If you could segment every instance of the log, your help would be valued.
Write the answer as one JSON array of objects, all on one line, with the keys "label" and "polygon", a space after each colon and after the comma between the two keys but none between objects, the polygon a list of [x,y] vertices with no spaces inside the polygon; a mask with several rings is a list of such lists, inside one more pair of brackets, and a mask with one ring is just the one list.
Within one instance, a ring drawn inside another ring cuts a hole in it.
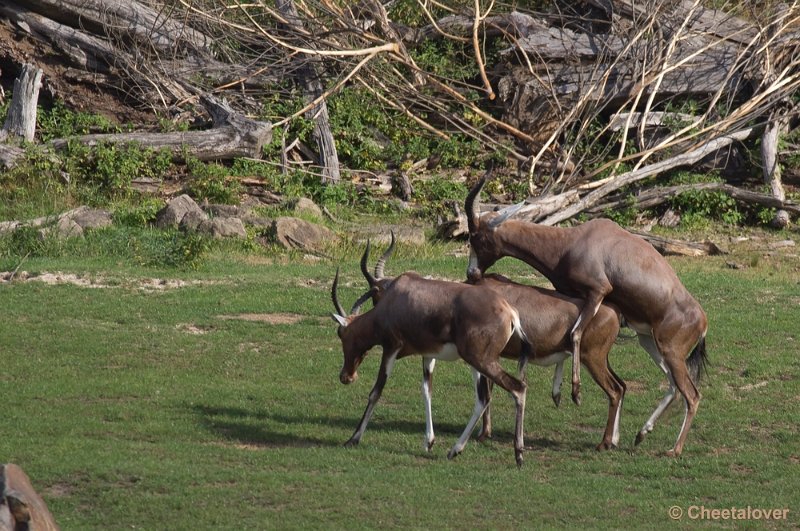
[{"label": "log", "polygon": [[20,75],[14,82],[14,89],[11,103],[4,126],[0,132],[0,142],[4,142],[8,138],[20,138],[28,142],[32,142],[35,134],[38,96],[41,85],[42,70],[31,64],[25,64]]},{"label": "log", "polygon": [[700,183],[680,185],[668,187],[658,187],[642,191],[636,195],[619,198],[588,208],[585,212],[593,216],[599,215],[606,211],[621,208],[631,207],[640,210],[656,207],[679,195],[688,191],[699,190],[714,190],[724,192],[732,198],[744,204],[780,209],[800,216],[800,206],[791,201],[782,200],[771,195],[750,191],[727,184],[715,183]]},{"label": "log", "polygon": [[52,140],[49,145],[57,151],[65,149],[70,141],[76,141],[89,147],[107,143],[116,144],[136,143],[142,147],[156,149],[168,149],[175,161],[184,161],[186,152],[202,161],[219,160],[228,160],[239,157],[260,158],[262,153],[262,146],[272,140],[272,124],[247,118],[236,113],[225,103],[221,102],[210,96],[203,96],[201,100],[212,117],[214,125],[211,129],[200,131],[161,133],[138,132],[115,134],[94,134]]},{"label": "log", "polygon": [[[338,183],[340,179],[340,167],[334,138],[330,128],[329,118],[326,104],[324,100],[307,112],[306,117],[314,121],[314,127],[312,135],[317,144],[318,150],[318,162],[322,169],[322,183]],[[305,57],[296,73],[299,84],[304,87],[305,94],[307,101],[313,101],[321,96],[325,92],[314,60]],[[302,22],[292,0],[276,0],[278,10],[286,19],[289,27],[298,31],[302,26]]]},{"label": "log", "polygon": [[742,141],[754,134],[755,128],[748,128],[728,135],[717,138],[689,152],[678,155],[635,170],[623,173],[599,188],[591,192],[574,204],[544,219],[541,223],[547,225],[553,225],[571,218],[581,212],[599,203],[602,198],[623,187],[646,178],[677,167],[694,164],[706,156],[736,141]]},{"label": "log", "polygon": [[200,52],[210,55],[210,47],[213,42],[212,38],[186,25],[183,17],[165,16],[165,11],[157,11],[141,2],[133,0],[26,0],[22,6],[54,21],[98,35],[106,35],[109,31],[119,38],[135,41],[149,48],[151,47],[163,52],[177,53],[181,55]]},{"label": "log", "polygon": [[725,252],[712,242],[708,241],[700,242],[687,242],[668,238],[641,231],[630,229],[626,229],[630,232],[641,237],[650,243],[663,255],[696,256],[714,255],[725,254]]}]

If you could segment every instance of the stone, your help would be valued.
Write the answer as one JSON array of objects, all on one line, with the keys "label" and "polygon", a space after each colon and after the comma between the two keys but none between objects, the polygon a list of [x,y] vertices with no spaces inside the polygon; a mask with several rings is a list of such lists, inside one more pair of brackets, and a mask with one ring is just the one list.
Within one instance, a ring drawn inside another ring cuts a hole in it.
[{"label": "stone", "polygon": [[209,235],[216,239],[231,238],[245,239],[247,235],[245,227],[241,219],[233,217],[221,217],[219,218],[213,218],[202,221],[197,228],[197,232]]},{"label": "stone", "polygon": [[251,209],[245,206],[218,204],[211,204],[204,208],[204,210],[210,217],[236,217],[241,218],[249,213]]},{"label": "stone", "polygon": [[279,217],[273,223],[271,234],[272,240],[278,243],[288,249],[305,249],[320,250],[327,244],[339,240],[335,233],[326,227],[297,218],[289,217]]},{"label": "stone", "polygon": [[186,194],[184,194],[169,201],[166,207],[157,213],[156,218],[155,225],[160,228],[178,227],[185,216],[189,211],[198,212],[203,216],[208,217],[192,198]]},{"label": "stone", "polygon": [[89,208],[76,213],[70,218],[83,229],[96,229],[111,226],[113,222],[111,213],[105,210]]},{"label": "stone", "polygon": [[14,464],[6,464],[0,467],[0,531],[13,531],[19,529],[25,529],[41,531],[57,531],[59,528],[43,499],[38,495],[24,471],[18,466]]},{"label": "stone", "polygon": [[199,226],[204,222],[209,220],[208,216],[202,211],[194,210],[189,210],[184,216],[179,225],[182,230],[191,232],[193,231],[197,231]]},{"label": "stone", "polygon": [[304,214],[310,215],[318,218],[322,218],[323,214],[319,206],[317,205],[310,199],[302,197],[291,202],[289,206],[292,212],[299,215]]}]

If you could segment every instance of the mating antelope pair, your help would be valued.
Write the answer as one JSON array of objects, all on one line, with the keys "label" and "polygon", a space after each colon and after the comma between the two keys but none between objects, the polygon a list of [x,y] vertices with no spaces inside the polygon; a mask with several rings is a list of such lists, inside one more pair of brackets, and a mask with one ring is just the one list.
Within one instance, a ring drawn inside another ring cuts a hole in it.
[{"label": "mating antelope pair", "polygon": [[[637,335],[640,343],[666,375],[670,388],[635,438],[638,446],[679,392],[684,400],[685,416],[677,440],[669,455],[679,456],[701,398],[696,386],[705,360],[706,315],[695,299],[689,294],[665,259],[648,243],[608,220],[594,220],[572,228],[549,227],[511,219],[521,205],[478,217],[475,203],[489,173],[470,190],[466,203],[471,251],[467,273],[469,284],[426,279],[412,272],[393,278],[383,278],[384,265],[394,247],[394,241],[377,263],[374,277],[367,269],[369,243],[360,265],[370,287],[355,303],[348,316],[337,298],[338,271],[331,291],[344,353],[340,380],[346,384],[356,380],[358,368],[368,350],[379,344],[383,350],[381,365],[363,417],[347,445],[358,445],[396,359],[415,354],[423,356],[423,393],[426,411],[425,448],[430,449],[434,441],[430,407],[431,375],[436,360],[463,360],[472,367],[477,402],[465,430],[448,454],[449,459],[462,452],[480,416],[484,416],[480,439],[492,434],[489,407],[491,382],[510,392],[516,404],[515,455],[518,466],[522,464],[524,411],[526,395],[525,365],[530,361],[538,365],[556,365],[552,399],[559,404],[563,361],[572,355],[572,399],[580,404],[580,364],[584,365],[609,398],[609,414],[600,450],[618,445],[620,412],[626,386],[608,365],[608,353],[618,333],[621,314]],[[502,256],[513,256],[531,265],[548,278],[557,291],[518,284],[498,275],[483,275]],[[519,378],[507,373],[499,363],[500,356],[519,360]],[[369,312],[358,314],[361,305],[371,298],[374,306]]]}]

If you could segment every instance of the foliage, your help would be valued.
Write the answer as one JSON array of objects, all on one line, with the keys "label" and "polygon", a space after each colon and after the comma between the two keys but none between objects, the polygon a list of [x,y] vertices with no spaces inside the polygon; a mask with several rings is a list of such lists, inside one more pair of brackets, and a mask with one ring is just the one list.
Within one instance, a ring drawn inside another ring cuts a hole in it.
[{"label": "foliage", "polygon": [[37,108],[37,134],[44,143],[55,138],[64,138],[75,135],[83,135],[91,133],[101,133],[116,132],[117,128],[106,118],[100,115],[69,109],[62,101],[57,100],[50,109],[41,107]]},{"label": "foliage", "polygon": [[238,180],[234,178],[226,167],[216,163],[204,163],[193,157],[187,156],[186,163],[189,176],[187,183],[187,189],[190,195],[197,201],[207,200],[211,203],[226,204],[238,204],[241,187]]},{"label": "foliage", "polygon": [[101,143],[93,147],[89,147],[74,141],[70,141],[65,151],[64,170],[76,184],[86,184],[90,188],[97,189],[103,196],[113,199],[132,195],[131,183],[136,178],[161,178],[172,165],[171,154],[165,149],[157,151],[150,148],[143,148],[135,143],[120,144],[116,143]]},{"label": "foliage", "polygon": [[[697,228],[705,224],[704,220],[720,220],[727,224],[734,225],[740,224],[744,219],[744,215],[738,208],[736,201],[727,194],[718,190],[688,190],[674,197],[670,202],[672,207],[682,214],[681,223],[688,228]],[[713,178],[703,175],[686,172],[679,172],[672,180],[672,184],[691,184],[699,182],[714,182]]]},{"label": "foliage", "polygon": [[413,185],[414,193],[414,200],[421,206],[423,215],[428,217],[435,218],[436,216],[451,215],[452,211],[449,206],[449,201],[456,201],[462,205],[469,190],[465,184],[456,182],[449,178],[441,175],[437,175],[429,179],[419,180],[414,181]]},{"label": "foliage", "polygon": [[136,204],[124,204],[120,206],[114,211],[113,216],[114,223],[128,227],[134,227],[145,228],[154,222],[157,214],[164,206],[164,201],[156,198],[147,198]]}]

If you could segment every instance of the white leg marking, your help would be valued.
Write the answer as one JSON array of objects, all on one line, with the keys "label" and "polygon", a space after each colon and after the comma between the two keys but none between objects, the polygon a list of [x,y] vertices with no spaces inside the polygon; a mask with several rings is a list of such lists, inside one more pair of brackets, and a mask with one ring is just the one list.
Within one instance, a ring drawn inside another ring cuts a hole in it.
[{"label": "white leg marking", "polygon": [[424,450],[429,451],[435,438],[432,417],[432,409],[431,405],[432,399],[432,392],[426,375],[432,374],[436,362],[436,358],[423,357],[423,368],[422,391],[426,419],[425,426],[425,431]]},{"label": "white leg marking", "polygon": [[486,408],[487,404],[481,401],[478,386],[479,381],[481,374],[473,368],[472,370],[473,378],[475,385],[476,399],[472,415],[462,434],[456,443],[451,449],[448,454],[448,458],[451,459],[462,452],[466,445],[476,425]]},{"label": "white leg marking", "polygon": [[671,403],[675,397],[677,389],[672,376],[667,366],[652,337],[648,335],[638,334],[639,343],[646,349],[657,366],[660,367],[667,377],[669,382],[669,387],[663,398],[642,428],[640,432],[643,435],[649,433],[653,430],[655,423]]},{"label": "white leg marking", "polygon": [[619,442],[620,436],[619,429],[620,417],[622,406],[624,400],[624,396],[619,402],[615,415],[613,427],[612,438],[612,445],[617,446]]}]

